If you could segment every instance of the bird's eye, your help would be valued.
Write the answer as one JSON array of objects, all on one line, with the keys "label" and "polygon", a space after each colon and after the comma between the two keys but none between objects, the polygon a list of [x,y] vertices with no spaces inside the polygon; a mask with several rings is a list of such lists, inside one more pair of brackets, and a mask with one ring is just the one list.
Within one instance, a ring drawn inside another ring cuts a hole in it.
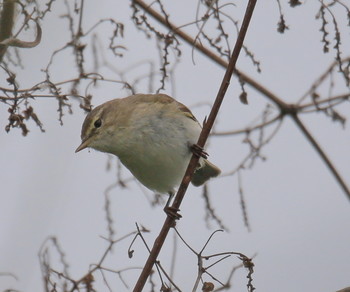
[{"label": "bird's eye", "polygon": [[97,128],[101,127],[102,124],[102,120],[101,119],[97,119],[94,123],[94,127]]}]

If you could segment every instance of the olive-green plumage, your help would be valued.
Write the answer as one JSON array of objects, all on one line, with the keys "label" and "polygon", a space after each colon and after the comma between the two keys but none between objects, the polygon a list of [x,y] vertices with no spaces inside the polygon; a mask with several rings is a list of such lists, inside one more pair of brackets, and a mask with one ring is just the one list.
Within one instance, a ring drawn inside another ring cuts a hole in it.
[{"label": "olive-green plumage", "polygon": [[[120,160],[143,185],[152,190],[161,193],[172,193],[182,180],[192,154],[191,148],[197,141],[201,131],[201,126],[187,107],[165,94],[137,94],[125,98],[111,100],[97,107],[87,115],[83,124],[81,135],[82,141],[81,145],[77,148],[77,152],[85,148],[90,147],[100,151],[116,155]],[[192,183],[196,186],[202,185],[210,178],[220,175],[220,169],[204,158],[200,158],[198,167],[193,176]]]}]

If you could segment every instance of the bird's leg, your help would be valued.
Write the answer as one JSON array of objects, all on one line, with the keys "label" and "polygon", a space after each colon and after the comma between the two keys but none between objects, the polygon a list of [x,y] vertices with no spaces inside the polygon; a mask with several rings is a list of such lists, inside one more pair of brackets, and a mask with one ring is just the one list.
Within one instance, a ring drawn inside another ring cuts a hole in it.
[{"label": "bird's leg", "polygon": [[190,148],[193,154],[198,157],[200,158],[201,157],[205,159],[207,159],[209,155],[207,152],[205,152],[203,148],[196,144],[194,144],[190,146]]},{"label": "bird's leg", "polygon": [[166,203],[165,208],[170,207],[170,204],[173,198],[174,198],[175,193],[174,191],[170,191],[169,192],[168,191],[169,197]]},{"label": "bird's leg", "polygon": [[180,210],[171,206],[170,205],[171,202],[175,194],[173,191],[170,191],[169,193],[169,197],[166,204],[164,208],[164,211],[167,215],[175,220],[179,220],[182,216],[178,213]]}]

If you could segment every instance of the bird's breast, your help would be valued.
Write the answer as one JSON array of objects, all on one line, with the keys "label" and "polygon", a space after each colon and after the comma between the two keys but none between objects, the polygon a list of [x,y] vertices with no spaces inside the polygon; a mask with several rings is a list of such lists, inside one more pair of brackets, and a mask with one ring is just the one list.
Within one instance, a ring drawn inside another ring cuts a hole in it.
[{"label": "bird's breast", "polygon": [[121,161],[133,174],[140,182],[150,189],[162,193],[166,193],[173,190],[181,181],[190,159],[191,153],[189,146],[196,143],[201,129],[196,122],[186,118],[182,120],[176,119],[164,119],[157,117],[153,117],[146,120],[142,120],[137,122],[127,130],[127,135],[122,135],[125,137],[130,136],[126,140],[124,150],[118,155]]}]

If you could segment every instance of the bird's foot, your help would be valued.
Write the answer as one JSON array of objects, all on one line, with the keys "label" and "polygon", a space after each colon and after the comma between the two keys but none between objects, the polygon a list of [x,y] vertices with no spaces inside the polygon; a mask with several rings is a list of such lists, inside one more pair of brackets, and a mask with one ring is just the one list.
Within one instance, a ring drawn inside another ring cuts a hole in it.
[{"label": "bird's foot", "polygon": [[181,211],[177,208],[170,206],[165,206],[164,208],[164,212],[171,218],[175,220],[180,220],[178,219],[182,218],[182,215],[177,212]]},{"label": "bird's foot", "polygon": [[196,156],[200,158],[201,157],[205,159],[207,159],[209,155],[207,152],[205,152],[203,148],[196,144],[194,144],[190,146],[192,153]]}]

